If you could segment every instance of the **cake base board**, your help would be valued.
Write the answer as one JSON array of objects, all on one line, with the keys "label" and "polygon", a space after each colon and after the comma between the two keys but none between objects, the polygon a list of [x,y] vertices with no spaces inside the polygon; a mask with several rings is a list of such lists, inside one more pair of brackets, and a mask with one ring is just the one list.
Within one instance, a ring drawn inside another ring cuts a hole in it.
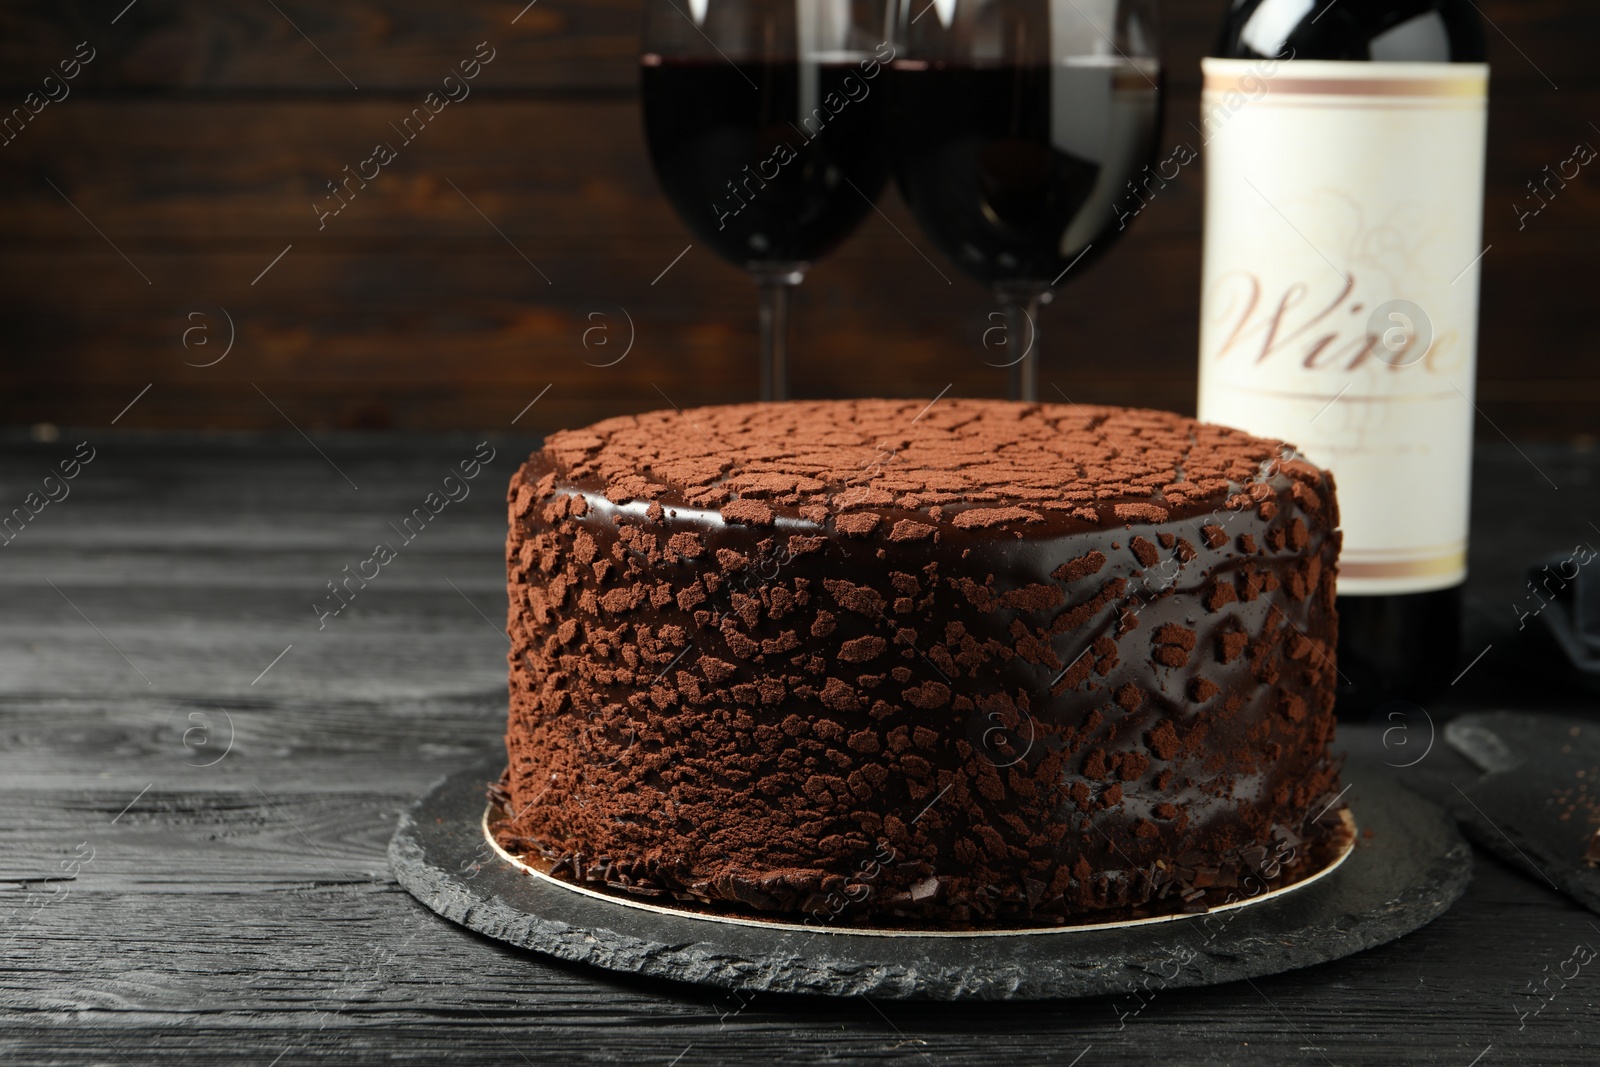
[{"label": "cake base board", "polygon": [[[704,917],[726,924],[738,924],[810,934],[839,933],[867,937],[1010,937],[1052,932],[1121,929],[1179,920],[1193,915],[1176,909],[1183,904],[1177,898],[1146,907],[1115,909],[1077,916],[1073,921],[1009,928],[1002,926],[950,930],[907,925],[899,927],[814,917],[802,919],[780,913],[763,913],[727,902],[677,900],[663,904],[610,888],[600,889],[551,873],[557,864],[548,857],[510,854],[492,835],[491,826],[503,812],[492,802],[485,807],[479,827],[489,847],[502,860],[526,874],[565,891],[671,917]],[[1319,865],[1303,867],[1292,882],[1279,881],[1274,888],[1240,897],[1229,887],[1218,887],[1210,892],[1219,903],[1202,911],[1215,916],[1250,907],[1310,885],[1334,872],[1354,850],[1356,826],[1348,808],[1343,810],[1345,840],[1320,851],[1326,857]]]},{"label": "cake base board", "polygon": [[1277,973],[1338,959],[1404,936],[1442,914],[1463,893],[1471,875],[1471,850],[1444,811],[1398,786],[1381,766],[1350,762],[1346,767],[1347,799],[1363,831],[1353,851],[1339,867],[1316,880],[1244,907],[1141,924],[975,932],[970,934],[864,931],[832,926],[799,929],[792,923],[737,922],[705,913],[641,907],[530,874],[506,859],[483,834],[485,788],[501,772],[501,758],[487,757],[443,780],[401,818],[388,852],[397,881],[431,910],[474,931],[515,946],[615,971],[736,990],[928,1000],[1029,1000],[1094,996],[1216,984]]}]

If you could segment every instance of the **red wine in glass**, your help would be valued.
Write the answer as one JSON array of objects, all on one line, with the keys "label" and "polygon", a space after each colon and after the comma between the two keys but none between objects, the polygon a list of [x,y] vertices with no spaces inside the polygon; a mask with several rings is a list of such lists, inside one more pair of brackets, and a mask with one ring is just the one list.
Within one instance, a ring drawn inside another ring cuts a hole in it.
[{"label": "red wine in glass", "polygon": [[867,1],[843,6],[824,0],[647,0],[641,87],[647,145],[658,179],[670,203],[700,241],[756,278],[761,290],[762,399],[783,399],[787,390],[786,322],[788,294],[814,260],[834,250],[865,218],[888,179],[889,158],[883,135],[889,44],[885,6]]},{"label": "red wine in glass", "polygon": [[1155,161],[1163,98],[1152,2],[1092,7],[1102,26],[1077,6],[1002,0],[954,0],[916,9],[900,29],[904,46],[891,72],[890,120],[898,185],[924,233],[961,271],[993,288],[1009,316],[1013,399],[1037,400],[1038,310],[1071,271],[1084,269],[1119,237],[1153,194],[1151,166]]},{"label": "red wine in glass", "polygon": [[865,81],[856,63],[813,64],[817,106],[831,95],[844,106],[821,121],[801,106],[802,71],[796,61],[761,64],[692,59],[678,61],[647,59],[642,72],[647,143],[660,184],[682,219],[702,241],[727,260],[741,266],[810,262],[834,250],[864,219],[887,180],[889,160],[882,134],[885,94],[882,80]]}]

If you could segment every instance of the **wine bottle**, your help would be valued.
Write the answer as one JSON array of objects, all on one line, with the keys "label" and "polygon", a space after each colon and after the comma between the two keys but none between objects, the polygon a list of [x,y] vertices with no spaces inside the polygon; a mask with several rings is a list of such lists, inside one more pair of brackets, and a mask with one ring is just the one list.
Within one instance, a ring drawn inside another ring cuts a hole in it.
[{"label": "wine bottle", "polygon": [[1202,135],[1207,166],[1199,417],[1286,440],[1335,475],[1344,539],[1339,578],[1339,715],[1362,718],[1392,699],[1425,700],[1451,681],[1460,649],[1461,593],[1466,571],[1488,77],[1481,19],[1470,0],[1233,0],[1215,56],[1203,61]]}]

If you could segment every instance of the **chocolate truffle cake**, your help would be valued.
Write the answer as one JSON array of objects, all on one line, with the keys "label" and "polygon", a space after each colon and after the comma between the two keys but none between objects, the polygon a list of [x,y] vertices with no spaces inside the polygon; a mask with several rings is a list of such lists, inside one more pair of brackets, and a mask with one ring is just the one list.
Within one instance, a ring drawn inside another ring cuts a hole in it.
[{"label": "chocolate truffle cake", "polygon": [[1049,925],[1088,915],[1196,910],[1298,877],[1342,827],[1333,731],[1337,511],[1331,478],[1280,443],[1156,411],[947,399],[756,404],[647,413],[553,435],[513,478],[509,495],[510,757],[491,827],[504,848],[543,859],[556,876],[664,903],[687,901],[800,921],[967,927]]}]

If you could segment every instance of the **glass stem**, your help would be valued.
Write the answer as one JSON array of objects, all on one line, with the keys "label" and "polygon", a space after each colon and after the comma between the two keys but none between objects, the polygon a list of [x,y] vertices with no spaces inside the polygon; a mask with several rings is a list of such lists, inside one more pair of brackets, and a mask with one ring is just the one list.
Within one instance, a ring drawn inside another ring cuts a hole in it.
[{"label": "glass stem", "polygon": [[1038,401],[1038,364],[1041,353],[1039,323],[1041,306],[1049,299],[1044,291],[1022,291],[1018,292],[1001,292],[1000,297],[1006,318],[1007,338],[1021,353],[1009,367],[1009,399],[1033,403]]},{"label": "glass stem", "polygon": [[791,291],[802,280],[803,272],[797,269],[758,272],[756,276],[759,292],[760,365],[760,400],[765,401],[779,401],[789,399],[788,367],[788,322]]}]

